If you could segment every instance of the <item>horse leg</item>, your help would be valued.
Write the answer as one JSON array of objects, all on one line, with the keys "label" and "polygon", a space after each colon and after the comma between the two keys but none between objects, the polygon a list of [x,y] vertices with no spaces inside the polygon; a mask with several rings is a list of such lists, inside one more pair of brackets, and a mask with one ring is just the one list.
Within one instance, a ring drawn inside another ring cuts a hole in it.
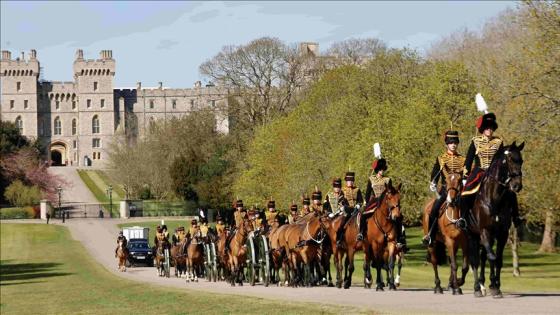
[{"label": "horse leg", "polygon": [[377,261],[376,264],[376,274],[376,291],[384,291],[384,283],[383,283],[381,275],[382,271],[382,263],[379,261]]},{"label": "horse leg", "polygon": [[372,281],[371,276],[370,268],[371,260],[370,248],[364,248],[364,261],[363,265],[364,273],[364,288],[371,288]]},{"label": "horse leg", "polygon": [[496,255],[497,255],[495,263],[496,267],[495,276],[493,285],[495,289],[493,290],[492,294],[494,298],[501,298],[503,297],[502,293],[500,289],[501,285],[501,271],[503,264],[503,253],[505,246],[507,242],[508,234],[507,230],[502,232],[498,235],[497,242]]},{"label": "horse leg", "polygon": [[464,236],[460,238],[460,244],[463,258],[462,267],[462,273],[461,278],[458,282],[459,287],[463,285],[464,285],[467,273],[468,273],[469,268],[469,264],[468,259],[469,251],[467,241],[465,237]]},{"label": "horse leg", "polygon": [[396,287],[394,281],[394,277],[395,257],[395,246],[392,242],[389,246],[389,253],[388,272],[388,282],[389,290],[396,290]]},{"label": "horse leg", "polygon": [[483,248],[479,247],[478,251],[480,252],[480,266],[479,281],[481,288],[481,292],[482,292],[484,296],[486,296],[485,279],[485,272],[487,257],[487,251]]},{"label": "horse leg", "polygon": [[353,248],[348,248],[347,258],[348,272],[348,276],[345,280],[344,287],[344,289],[349,289],[351,285],[353,272],[354,272],[354,252]]},{"label": "horse leg", "polygon": [[481,297],[484,295],[481,291],[481,286],[479,281],[478,270],[480,263],[480,246],[479,241],[477,235],[472,235],[469,239],[470,250],[469,253],[470,264],[472,268],[474,281],[474,297]]},{"label": "horse leg", "polygon": [[397,274],[395,280],[395,284],[398,288],[400,285],[400,278],[402,267],[403,254],[402,252],[397,255]]},{"label": "horse leg", "polygon": [[428,250],[428,254],[433,268],[434,274],[434,281],[435,285],[434,290],[434,294],[443,294],[443,290],[441,287],[441,282],[439,276],[437,260],[437,257],[434,248],[429,247]]},{"label": "horse leg", "polygon": [[456,256],[458,247],[456,243],[452,238],[446,237],[447,250],[449,254],[450,260],[450,270],[451,268],[450,277],[450,284],[452,291],[452,295],[462,294],[462,290],[459,288],[457,278],[457,265]]},{"label": "horse leg", "polygon": [[492,248],[492,239],[490,233],[488,229],[482,229],[481,231],[480,238],[480,242],[485,249],[486,249],[487,255],[488,260],[493,261],[497,258]]}]

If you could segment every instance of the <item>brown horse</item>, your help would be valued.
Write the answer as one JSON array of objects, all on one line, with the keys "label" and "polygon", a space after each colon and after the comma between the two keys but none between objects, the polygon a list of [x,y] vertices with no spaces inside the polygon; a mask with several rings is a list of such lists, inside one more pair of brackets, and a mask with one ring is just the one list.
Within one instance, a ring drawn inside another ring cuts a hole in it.
[{"label": "brown horse", "polygon": [[[387,250],[388,262],[387,266],[389,273],[387,281],[390,290],[396,290],[394,279],[394,269],[397,251],[396,248],[396,221],[401,218],[400,201],[400,183],[396,188],[389,184],[386,187],[380,198],[372,217],[368,218],[367,223],[367,234],[365,246],[367,246],[364,266],[368,265],[365,271],[366,278],[371,275],[369,270],[370,258],[369,252],[377,271],[376,286],[376,291],[383,291],[384,284],[381,279],[381,269],[383,269],[385,261],[384,256],[385,251]],[[366,210],[372,205],[370,200],[370,205],[366,206]]]},{"label": "brown horse", "polygon": [[183,238],[171,248],[170,253],[174,263],[175,269],[175,276],[181,278],[186,277],[187,273],[187,239]]},{"label": "brown horse", "polygon": [[238,227],[237,227],[229,241],[228,262],[230,269],[230,282],[233,287],[237,283],[243,286],[243,272],[246,262],[246,246],[244,246],[246,242],[248,234],[253,230],[253,226],[251,220],[245,217]]},{"label": "brown horse", "polygon": [[273,272],[274,276],[273,281],[277,281],[279,285],[281,284],[279,272],[282,267],[284,274],[284,284],[288,285],[290,281],[290,262],[286,253],[285,242],[283,236],[285,232],[289,225],[287,224],[272,230],[269,236],[271,251]]},{"label": "brown horse", "polygon": [[166,247],[166,242],[164,241],[158,241],[155,246],[154,257],[156,267],[158,276],[165,276],[165,270],[164,266],[165,260],[165,255],[164,251]]},{"label": "brown horse", "polygon": [[[309,287],[313,283],[312,274],[312,266],[317,262],[319,245],[325,240],[328,221],[327,216],[321,216],[313,212],[303,217],[302,220],[288,226],[283,234],[285,250],[291,262],[292,276],[291,278],[293,287],[296,283],[297,275],[303,273],[303,277],[299,277],[303,280],[303,284]],[[302,269],[299,268],[301,261]]]},{"label": "brown horse", "polygon": [[128,258],[129,252],[128,254],[128,249],[126,248],[124,244],[124,240],[119,240],[118,244],[117,255],[118,263],[118,267],[119,271],[124,272],[126,271],[126,265]]},{"label": "brown horse", "polygon": [[228,251],[226,249],[226,245],[230,231],[225,229],[220,233],[218,235],[218,239],[216,243],[217,258],[218,268],[218,279],[224,280],[229,276],[229,272],[230,268]]},{"label": "brown horse", "polygon": [[[447,196],[446,201],[439,210],[438,221],[438,233],[436,237],[436,242],[433,247],[428,247],[428,256],[433,266],[435,278],[435,284],[434,293],[443,293],[440,283],[437,266],[443,264],[446,258],[445,247],[450,259],[450,269],[451,267],[449,287],[452,289],[453,294],[462,294],[461,286],[464,284],[466,275],[469,267],[468,263],[467,238],[465,234],[456,224],[461,217],[460,208],[458,201],[460,197],[461,183],[462,176],[458,173],[452,173],[445,165],[448,176],[446,178]],[[425,234],[429,234],[429,216],[435,199],[431,199],[424,208],[423,223],[423,229]],[[457,253],[460,245],[463,254],[462,275],[460,280],[457,279]]]},{"label": "brown horse", "polygon": [[193,236],[187,233],[187,238],[188,240],[186,261],[187,277],[186,282],[198,282],[198,275],[202,268],[204,264],[204,260],[203,243],[201,240],[201,235],[199,231],[198,233]]}]

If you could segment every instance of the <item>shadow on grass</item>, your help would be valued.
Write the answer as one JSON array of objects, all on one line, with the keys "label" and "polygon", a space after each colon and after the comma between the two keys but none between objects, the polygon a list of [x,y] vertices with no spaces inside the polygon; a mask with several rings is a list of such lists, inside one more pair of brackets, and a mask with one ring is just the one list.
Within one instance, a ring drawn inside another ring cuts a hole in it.
[{"label": "shadow on grass", "polygon": [[[17,283],[6,283],[6,281],[25,280],[47,278],[71,275],[71,273],[59,272],[54,272],[53,269],[61,265],[60,263],[21,263],[19,264],[15,263],[11,264],[6,261],[2,261],[0,264],[0,281],[2,286],[7,285],[13,285]],[[30,283],[29,281],[24,283]]]}]

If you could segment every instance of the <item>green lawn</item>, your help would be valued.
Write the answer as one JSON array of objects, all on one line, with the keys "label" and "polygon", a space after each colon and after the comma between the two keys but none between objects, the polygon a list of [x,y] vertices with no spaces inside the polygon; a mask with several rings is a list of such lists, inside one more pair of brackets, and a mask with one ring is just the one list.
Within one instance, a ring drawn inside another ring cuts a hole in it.
[{"label": "green lawn", "polygon": [[[549,254],[537,253],[538,244],[523,242],[519,252],[520,256],[521,277],[512,277],[511,254],[511,249],[506,246],[504,265],[502,276],[502,291],[507,292],[560,292],[560,254]],[[407,255],[401,275],[401,288],[430,288],[434,286],[432,264],[425,264],[426,250],[421,244],[422,232],[419,227],[407,228],[408,245],[412,249]],[[353,286],[363,286],[363,256],[361,252],[355,256],[355,271],[353,275]],[[155,228],[161,221],[143,222],[122,224],[118,227],[137,226],[150,227],[150,243],[155,235]],[[171,235],[175,227],[184,226],[188,229],[190,224],[184,220],[165,221]],[[449,277],[449,265],[439,266],[439,273],[442,285],[446,284]],[[473,287],[472,274],[469,270],[464,288],[471,290]],[[336,271],[331,263],[332,277],[336,278]],[[488,268],[486,285],[489,283]]]},{"label": "green lawn", "polygon": [[109,198],[106,192],[109,186],[112,185],[113,189],[112,197],[114,205],[118,203],[124,196],[124,192],[120,186],[115,184],[109,180],[109,178],[103,171],[97,170],[78,170],[78,174],[82,180],[94,195],[99,203],[109,203]]},{"label": "green lawn", "polygon": [[169,289],[143,283],[126,280],[112,274],[92,259],[79,242],[72,240],[69,232],[65,227],[42,224],[1,224],[0,287],[0,313],[5,314],[93,314],[169,314],[189,313],[206,314],[261,314],[265,312],[269,314],[355,313],[359,310],[346,307],[342,308],[308,303],[285,303],[252,297],[245,297],[205,293],[186,289]]}]

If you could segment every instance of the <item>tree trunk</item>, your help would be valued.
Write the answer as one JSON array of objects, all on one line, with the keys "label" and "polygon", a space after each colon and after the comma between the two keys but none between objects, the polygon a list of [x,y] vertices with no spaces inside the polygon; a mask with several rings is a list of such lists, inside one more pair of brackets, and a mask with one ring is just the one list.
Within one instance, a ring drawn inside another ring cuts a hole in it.
[{"label": "tree trunk", "polygon": [[510,229],[510,234],[511,246],[512,254],[513,276],[515,277],[519,277],[520,275],[519,260],[518,250],[519,244],[519,238],[517,228],[516,228],[512,225]]},{"label": "tree trunk", "polygon": [[543,237],[540,248],[539,247],[539,252],[555,252],[555,247],[556,231],[554,231],[554,224],[552,209],[548,209],[546,213],[544,233],[543,232]]}]

